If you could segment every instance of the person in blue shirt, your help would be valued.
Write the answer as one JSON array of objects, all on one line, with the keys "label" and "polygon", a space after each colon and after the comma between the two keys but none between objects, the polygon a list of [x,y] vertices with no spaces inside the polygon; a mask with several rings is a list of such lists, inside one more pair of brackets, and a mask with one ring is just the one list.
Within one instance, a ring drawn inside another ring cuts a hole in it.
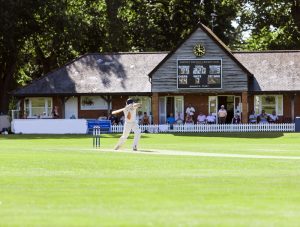
[{"label": "person in blue shirt", "polygon": [[173,114],[174,113],[170,113],[169,117],[167,119],[167,123],[172,125],[176,122],[174,117]]}]

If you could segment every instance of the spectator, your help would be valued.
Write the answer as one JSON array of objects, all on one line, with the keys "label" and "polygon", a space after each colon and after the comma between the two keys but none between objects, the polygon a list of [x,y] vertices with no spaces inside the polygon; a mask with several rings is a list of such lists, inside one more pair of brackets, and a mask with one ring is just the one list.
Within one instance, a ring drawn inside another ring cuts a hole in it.
[{"label": "spectator", "polygon": [[175,118],[176,124],[183,124],[184,120],[182,114],[179,112],[177,112],[177,116]]},{"label": "spectator", "polygon": [[256,115],[254,110],[252,111],[251,112],[249,116],[249,123],[254,124],[258,123],[257,122],[257,115]]},{"label": "spectator", "polygon": [[142,124],[143,118],[143,116],[142,111],[138,111],[138,114],[136,118],[138,124]]},{"label": "spectator", "polygon": [[53,110],[52,111],[52,117],[55,118],[59,118],[59,115],[58,106],[54,106]]},{"label": "spectator", "polygon": [[99,115],[98,120],[107,120],[108,119],[104,114],[104,116],[100,116]]},{"label": "spectator", "polygon": [[45,113],[47,112],[43,112],[43,114],[39,117],[42,118],[48,118],[47,114]]},{"label": "spectator", "polygon": [[193,117],[195,112],[195,108],[190,104],[192,103],[190,103],[187,108],[186,110],[186,114]]},{"label": "spectator", "polygon": [[193,116],[188,114],[186,115],[185,124],[194,124]]},{"label": "spectator", "polygon": [[109,113],[108,120],[112,121],[111,122],[111,125],[117,125],[118,124],[117,119],[114,115],[110,114]]},{"label": "spectator", "polygon": [[206,118],[207,123],[210,124],[215,124],[216,123],[216,119],[214,115],[212,114],[214,113],[210,113]]},{"label": "spectator", "polygon": [[258,123],[263,124],[268,123],[269,116],[268,118],[268,116],[265,112],[265,110],[262,110],[262,112],[258,117]]},{"label": "spectator", "polygon": [[206,122],[206,116],[201,112],[200,112],[197,118],[197,124],[205,124]]},{"label": "spectator", "polygon": [[221,105],[221,109],[218,111],[219,123],[220,124],[225,124],[227,115],[227,112],[225,108],[224,109],[224,105]]},{"label": "spectator", "polygon": [[149,117],[145,111],[144,114],[142,118],[142,125],[149,125],[150,124],[150,120]]},{"label": "spectator", "polygon": [[269,123],[278,123],[278,116],[276,115],[276,111],[275,110],[271,112],[273,113],[268,116],[269,118]]},{"label": "spectator", "polygon": [[173,115],[173,113],[170,113],[168,118],[167,119],[167,123],[171,125],[175,124],[176,123],[175,119]]},{"label": "spectator", "polygon": [[241,122],[240,115],[236,113],[234,117],[232,119],[232,124],[240,124]]},{"label": "spectator", "polygon": [[123,113],[122,116],[121,116],[119,121],[119,125],[122,124],[120,125],[124,125],[125,119],[125,117]]}]

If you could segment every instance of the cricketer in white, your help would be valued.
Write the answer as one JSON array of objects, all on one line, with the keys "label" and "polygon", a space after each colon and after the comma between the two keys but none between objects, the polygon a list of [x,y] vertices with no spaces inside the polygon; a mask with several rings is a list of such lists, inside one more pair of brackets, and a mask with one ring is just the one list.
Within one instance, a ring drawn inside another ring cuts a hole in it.
[{"label": "cricketer in white", "polygon": [[141,135],[141,130],[140,130],[136,120],[136,110],[142,105],[139,103],[134,103],[133,99],[128,99],[126,102],[126,106],[123,110],[125,118],[123,133],[114,149],[117,150],[124,144],[129,135],[132,129],[134,133],[133,149],[134,151],[138,151],[137,150],[138,143]]}]

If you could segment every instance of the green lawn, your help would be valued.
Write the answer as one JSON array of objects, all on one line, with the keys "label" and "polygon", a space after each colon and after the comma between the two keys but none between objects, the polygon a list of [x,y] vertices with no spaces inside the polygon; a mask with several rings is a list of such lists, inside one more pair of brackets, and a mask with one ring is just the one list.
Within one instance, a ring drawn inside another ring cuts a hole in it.
[{"label": "green lawn", "polygon": [[[143,134],[140,143],[140,152],[129,152],[132,141],[132,135],[124,147],[126,152],[111,152],[120,135],[103,135],[100,149],[93,149],[91,136],[62,136],[16,135],[0,136],[0,226],[135,226],[300,226],[300,134],[292,133],[251,133],[217,134]],[[188,155],[193,152],[198,154],[203,153],[253,155],[254,158],[241,157],[216,157]],[[184,151],[187,155],[172,155],[160,154],[158,150],[169,151]],[[278,156],[273,158],[255,158],[257,156]]]}]

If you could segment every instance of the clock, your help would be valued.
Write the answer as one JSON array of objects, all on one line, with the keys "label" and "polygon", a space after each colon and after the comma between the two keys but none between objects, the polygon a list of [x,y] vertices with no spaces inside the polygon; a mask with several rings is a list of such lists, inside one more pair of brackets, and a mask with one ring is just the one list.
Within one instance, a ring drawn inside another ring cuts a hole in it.
[{"label": "clock", "polygon": [[195,45],[193,49],[193,52],[195,56],[199,56],[199,57],[204,55],[205,53],[205,47],[201,44],[199,43]]}]

